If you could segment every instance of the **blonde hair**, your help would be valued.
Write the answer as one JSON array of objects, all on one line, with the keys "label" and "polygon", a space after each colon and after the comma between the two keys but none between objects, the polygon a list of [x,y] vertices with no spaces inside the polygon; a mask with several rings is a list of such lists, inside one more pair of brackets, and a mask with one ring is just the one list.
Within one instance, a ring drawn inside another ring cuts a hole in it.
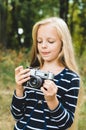
[{"label": "blonde hair", "polygon": [[32,58],[31,65],[32,67],[41,66],[43,65],[43,60],[40,56],[37,49],[37,33],[39,26],[47,24],[52,24],[54,28],[55,27],[57,30],[57,32],[59,37],[62,42],[62,49],[60,53],[59,54],[58,58],[59,62],[63,64],[66,67],[73,71],[77,72],[77,67],[75,62],[74,53],[72,42],[71,36],[67,25],[63,19],[56,17],[49,17],[51,18],[47,18],[38,22],[33,26],[32,35],[33,42],[32,49]]}]

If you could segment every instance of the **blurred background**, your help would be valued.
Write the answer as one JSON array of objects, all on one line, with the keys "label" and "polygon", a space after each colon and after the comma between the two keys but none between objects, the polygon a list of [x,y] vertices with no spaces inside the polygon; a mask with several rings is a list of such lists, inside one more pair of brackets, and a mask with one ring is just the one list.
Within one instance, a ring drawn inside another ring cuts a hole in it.
[{"label": "blurred background", "polygon": [[12,97],[13,91],[15,89],[14,72],[15,67],[22,65],[25,67],[29,65],[30,55],[30,51],[32,43],[32,37],[31,35],[32,31],[32,27],[36,21],[40,20],[43,18],[51,16],[58,16],[64,19],[68,25],[69,28],[73,39],[73,44],[75,52],[75,55],[81,78],[81,87],[79,105],[78,107],[79,111],[79,115],[78,122],[77,127],[78,125],[78,130],[86,130],[86,0],[0,0],[0,130],[13,130],[13,126],[15,122],[11,114],[10,113],[10,105]]}]

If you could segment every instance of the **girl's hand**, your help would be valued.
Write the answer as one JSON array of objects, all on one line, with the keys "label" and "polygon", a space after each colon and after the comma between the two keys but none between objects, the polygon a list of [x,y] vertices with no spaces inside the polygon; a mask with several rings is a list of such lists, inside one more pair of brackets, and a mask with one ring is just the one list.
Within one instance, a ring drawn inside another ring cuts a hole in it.
[{"label": "girl's hand", "polygon": [[19,96],[23,96],[23,93],[24,89],[22,85],[23,83],[30,79],[30,69],[23,69],[23,66],[20,66],[16,68],[15,71],[15,75],[16,89],[16,95]]},{"label": "girl's hand", "polygon": [[47,100],[48,107],[52,110],[56,108],[58,106],[59,102],[56,96],[57,90],[58,92],[58,87],[57,86],[53,81],[49,80],[45,80],[43,86],[42,85],[41,90],[44,94],[46,102]]}]

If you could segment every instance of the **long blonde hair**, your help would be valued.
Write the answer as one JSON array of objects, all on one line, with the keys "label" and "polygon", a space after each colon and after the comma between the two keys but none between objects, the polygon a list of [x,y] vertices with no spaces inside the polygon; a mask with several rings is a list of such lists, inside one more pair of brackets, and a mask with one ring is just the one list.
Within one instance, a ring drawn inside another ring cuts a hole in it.
[{"label": "long blonde hair", "polygon": [[50,24],[54,25],[52,26],[55,27],[57,30],[58,35],[62,42],[62,49],[60,53],[59,54],[58,58],[59,62],[63,64],[66,67],[73,71],[77,72],[77,67],[75,61],[74,52],[73,48],[72,41],[71,37],[70,32],[67,25],[63,19],[56,17],[49,17],[51,18],[47,18],[38,22],[33,26],[32,33],[33,44],[32,47],[32,52],[31,57],[32,55],[31,64],[29,64],[33,67],[42,66],[43,64],[43,60],[40,56],[37,48],[37,32],[40,25]]}]

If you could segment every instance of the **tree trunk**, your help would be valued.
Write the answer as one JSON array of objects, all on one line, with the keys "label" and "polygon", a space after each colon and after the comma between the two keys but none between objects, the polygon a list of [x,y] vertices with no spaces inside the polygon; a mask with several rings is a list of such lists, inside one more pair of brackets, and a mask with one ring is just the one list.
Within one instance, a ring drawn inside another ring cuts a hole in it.
[{"label": "tree trunk", "polygon": [[[0,5],[0,45],[4,47],[2,48],[5,48],[7,44],[6,37],[6,28],[7,14],[7,8],[5,8],[4,9],[3,3],[1,4]],[[5,5],[6,3],[5,7],[7,6],[7,3],[8,2],[4,3]]]},{"label": "tree trunk", "polygon": [[68,21],[68,16],[67,18],[68,14],[68,10],[69,4],[69,0],[59,0],[60,6],[60,10],[59,15],[60,13],[60,17],[64,19],[67,24]]}]

